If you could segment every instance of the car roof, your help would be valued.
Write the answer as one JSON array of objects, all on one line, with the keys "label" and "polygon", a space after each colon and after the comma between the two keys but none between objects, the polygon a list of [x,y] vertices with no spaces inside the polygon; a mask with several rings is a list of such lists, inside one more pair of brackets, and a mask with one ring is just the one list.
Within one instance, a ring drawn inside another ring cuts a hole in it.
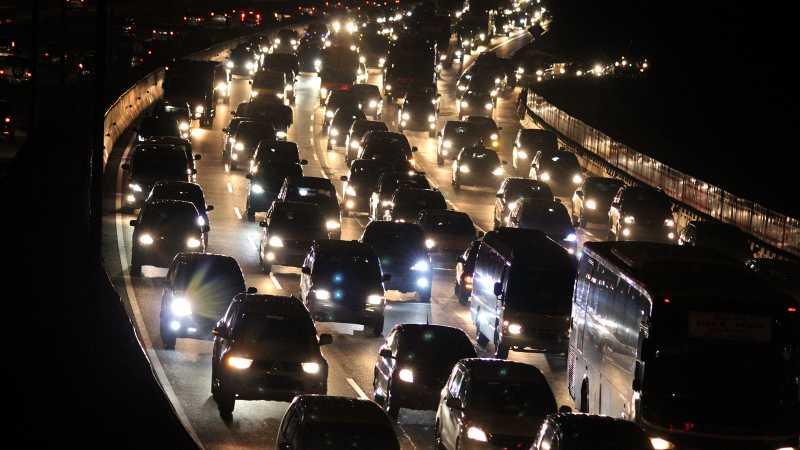
[{"label": "car roof", "polygon": [[186,261],[193,262],[201,260],[223,260],[235,262],[238,267],[238,261],[234,258],[230,256],[221,254],[210,253],[190,252],[182,252],[178,254],[179,258]]},{"label": "car roof", "polygon": [[182,190],[190,190],[196,192],[202,193],[203,192],[202,188],[199,184],[191,182],[174,180],[163,180],[155,182],[155,186],[160,186],[160,187],[177,189]]},{"label": "car roof", "polygon": [[550,420],[560,426],[562,430],[567,431],[574,428],[599,427],[610,425],[614,425],[616,429],[621,430],[628,428],[632,431],[642,432],[641,428],[635,423],[630,420],[602,415],[579,413],[561,413],[550,416]]},{"label": "car roof", "polygon": [[272,207],[275,210],[283,210],[297,211],[299,210],[304,211],[319,212],[319,206],[314,203],[294,201],[280,200],[274,200]]},{"label": "car roof", "polygon": [[358,423],[380,425],[390,425],[384,413],[377,404],[372,401],[349,397],[323,395],[301,395],[296,397],[294,401],[299,403],[303,410],[311,414],[305,414],[304,418],[314,421],[328,423],[332,422],[341,423]]},{"label": "car roof", "polygon": [[548,387],[546,379],[539,369],[532,365],[519,362],[501,359],[487,358],[467,358],[459,362],[470,374],[473,380],[490,381],[508,380],[514,382],[527,381],[531,381],[543,384]]},{"label": "car roof", "polygon": [[541,210],[547,209],[558,210],[562,210],[566,211],[566,207],[560,201],[556,200],[548,200],[537,198],[525,197],[519,200],[526,210],[532,210],[530,209]]},{"label": "car roof", "polygon": [[288,186],[293,186],[326,187],[332,187],[333,185],[329,179],[321,177],[303,176],[299,178],[295,178],[287,179],[286,182]]},{"label": "car roof", "polygon": [[403,334],[409,333],[422,333],[429,330],[448,331],[454,334],[460,334],[464,335],[464,331],[459,328],[450,326],[435,324],[424,324],[405,323],[401,324],[398,324],[393,327],[393,331],[399,332]]},{"label": "car roof", "polygon": [[394,196],[396,198],[401,196],[423,196],[425,197],[442,196],[441,192],[436,189],[430,189],[402,186],[395,191]]},{"label": "car roof", "polygon": [[159,199],[151,202],[147,203],[142,209],[159,208],[187,209],[191,208],[197,214],[199,214],[195,205],[191,202],[183,200]]},{"label": "car roof", "polygon": [[407,222],[398,222],[383,220],[371,220],[367,225],[364,230],[379,229],[383,229],[393,231],[401,231],[422,230],[418,224]]},{"label": "car roof", "polygon": [[244,306],[243,313],[253,312],[268,313],[299,317],[309,317],[308,311],[300,300],[292,296],[281,296],[265,294],[250,294],[242,293],[235,296],[234,301]]},{"label": "car roof", "polygon": [[314,242],[313,246],[318,255],[322,254],[339,253],[348,252],[346,253],[367,256],[373,256],[374,254],[372,248],[368,245],[355,240],[341,240],[321,239]]}]

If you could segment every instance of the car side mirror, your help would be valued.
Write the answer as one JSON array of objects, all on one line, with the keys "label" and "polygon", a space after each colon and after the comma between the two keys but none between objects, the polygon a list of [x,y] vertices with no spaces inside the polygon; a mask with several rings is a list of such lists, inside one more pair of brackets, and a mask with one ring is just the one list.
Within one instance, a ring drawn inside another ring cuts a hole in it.
[{"label": "car side mirror", "polygon": [[383,283],[384,282],[389,282],[391,279],[391,274],[386,273],[388,274],[383,274],[381,279]]},{"label": "car side mirror", "polygon": [[302,165],[306,165],[308,164],[308,160],[304,159],[300,160],[299,164]]},{"label": "car side mirror", "polygon": [[344,182],[347,182],[348,181],[348,177],[344,175],[342,175],[341,177],[340,175],[340,180]]},{"label": "car side mirror", "polygon": [[417,152],[418,150],[419,149],[415,146],[413,146],[411,150],[413,151],[411,152]]},{"label": "car side mirror", "polygon": [[450,397],[445,400],[445,405],[450,408],[459,410],[463,409],[463,405],[461,401],[458,399],[454,397]]},{"label": "car side mirror", "polygon": [[266,228],[268,226],[268,222],[266,221],[260,221],[259,224],[260,227]]},{"label": "car side mirror", "polygon": [[389,359],[393,358],[392,352],[391,350],[387,348],[384,348],[380,350],[379,355],[380,357]]},{"label": "car side mirror", "polygon": [[249,173],[245,175],[246,179],[251,180],[252,178],[252,174]]},{"label": "car side mirror", "polygon": [[566,405],[562,405],[558,408],[558,412],[561,414],[567,414],[572,413],[572,409],[570,406]]},{"label": "car side mirror", "polygon": [[246,293],[249,294],[254,294],[258,292],[258,289],[255,287],[251,286],[246,289]]},{"label": "car side mirror", "polygon": [[498,297],[502,296],[503,292],[503,287],[501,282],[496,282],[494,285],[494,295]]},{"label": "car side mirror", "polygon": [[333,339],[331,334],[324,333],[319,335],[318,340],[318,344],[321,346],[329,345],[333,343]]},{"label": "car side mirror", "polygon": [[130,226],[136,227],[138,224],[138,220],[134,219],[133,219],[129,221]]},{"label": "car side mirror", "polygon": [[305,266],[303,266],[301,270],[302,274],[309,275],[311,275],[311,270],[309,267]]},{"label": "car side mirror", "polygon": [[198,161],[202,159],[202,155],[200,154],[194,154],[194,157],[193,157],[195,161]]},{"label": "car side mirror", "polygon": [[130,169],[130,164],[128,163],[123,163],[121,166],[121,168],[125,171],[129,171]]}]

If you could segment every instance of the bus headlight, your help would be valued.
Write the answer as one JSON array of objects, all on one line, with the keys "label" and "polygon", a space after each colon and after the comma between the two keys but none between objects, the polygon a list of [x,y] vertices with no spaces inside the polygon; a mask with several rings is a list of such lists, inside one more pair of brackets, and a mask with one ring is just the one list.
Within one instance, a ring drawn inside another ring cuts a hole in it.
[{"label": "bus headlight", "polygon": [[177,316],[182,317],[188,316],[192,314],[192,310],[191,305],[188,300],[184,297],[177,297],[172,300],[170,305],[170,309],[173,315]]}]

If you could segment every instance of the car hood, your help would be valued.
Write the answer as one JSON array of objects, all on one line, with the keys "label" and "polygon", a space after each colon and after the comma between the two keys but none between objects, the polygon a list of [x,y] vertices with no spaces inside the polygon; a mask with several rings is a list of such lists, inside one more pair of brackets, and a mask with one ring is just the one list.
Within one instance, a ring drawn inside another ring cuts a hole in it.
[{"label": "car hood", "polygon": [[299,362],[322,359],[319,349],[313,342],[304,343],[281,341],[283,340],[274,340],[272,341],[264,341],[254,344],[244,343],[239,341],[234,344],[232,352],[256,360]]},{"label": "car hood", "polygon": [[533,437],[537,434],[544,417],[521,417],[509,415],[498,415],[476,411],[470,411],[467,419],[469,423],[482,429],[489,435],[495,434],[509,436]]}]

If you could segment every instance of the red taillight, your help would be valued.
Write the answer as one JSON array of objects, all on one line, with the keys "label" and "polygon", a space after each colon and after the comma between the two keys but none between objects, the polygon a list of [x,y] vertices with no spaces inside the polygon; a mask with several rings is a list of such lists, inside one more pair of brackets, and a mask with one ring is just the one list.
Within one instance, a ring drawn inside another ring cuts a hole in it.
[{"label": "red taillight", "polygon": [[4,121],[6,122],[4,123],[9,123],[13,120],[12,119],[11,117],[5,117]]},{"label": "red taillight", "polygon": [[797,312],[797,308],[795,307],[787,307],[787,312],[791,313],[795,313]]}]

